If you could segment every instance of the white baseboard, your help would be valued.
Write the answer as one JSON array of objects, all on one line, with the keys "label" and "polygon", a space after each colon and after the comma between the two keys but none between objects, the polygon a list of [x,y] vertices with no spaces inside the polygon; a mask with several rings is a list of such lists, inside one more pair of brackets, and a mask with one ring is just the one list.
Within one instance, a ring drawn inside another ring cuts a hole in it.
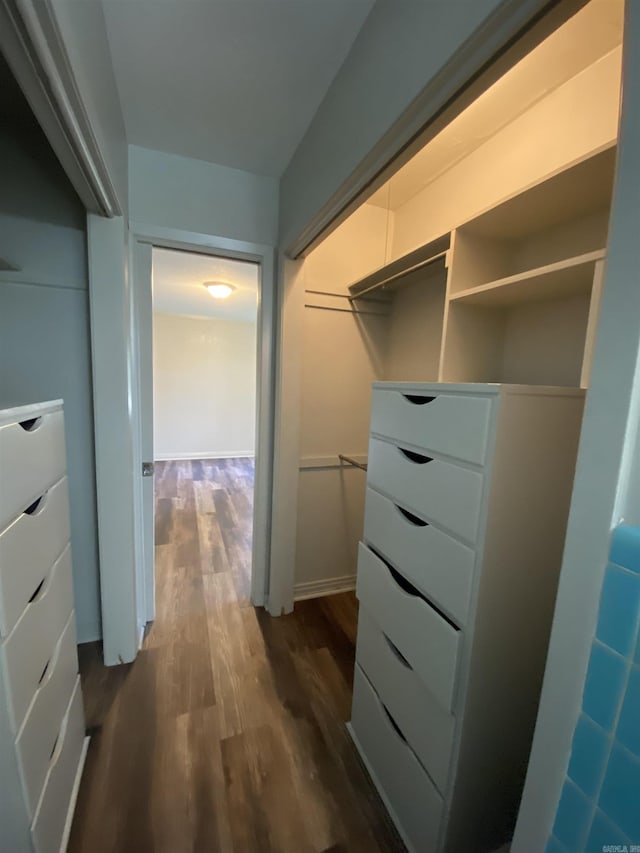
[{"label": "white baseboard", "polygon": [[294,600],[298,601],[301,600],[325,596],[355,589],[356,581],[356,574],[347,576],[328,578],[315,581],[304,582],[296,584],[294,588]]},{"label": "white baseboard", "polygon": [[155,461],[167,461],[190,460],[240,458],[250,458],[256,455],[254,451],[241,450],[243,451],[206,451],[186,452],[160,453],[154,454]]}]

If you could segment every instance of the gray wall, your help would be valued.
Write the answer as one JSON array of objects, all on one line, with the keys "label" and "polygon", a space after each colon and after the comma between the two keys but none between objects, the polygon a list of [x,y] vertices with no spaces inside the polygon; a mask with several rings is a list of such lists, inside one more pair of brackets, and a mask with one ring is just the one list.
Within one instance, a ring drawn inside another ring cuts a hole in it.
[{"label": "gray wall", "polygon": [[65,408],[74,577],[79,641],[88,641],[100,637],[100,620],[94,459],[93,452],[93,422],[85,212],[37,125],[22,107],[18,96],[9,97],[10,82],[0,67],[1,107],[12,116],[0,133],[0,256],[21,267],[19,272],[0,272],[0,404],[64,398]]},{"label": "gray wall", "polygon": [[123,212],[126,216],[128,204],[128,161],[126,136],[115,79],[102,6],[101,2],[79,2],[75,0],[56,0],[52,5],[74,75],[99,146],[105,161]]},{"label": "gray wall", "polygon": [[129,180],[130,218],[134,228],[138,224],[176,229],[275,246],[277,242],[278,224],[278,180],[240,170],[135,146],[129,146]]}]

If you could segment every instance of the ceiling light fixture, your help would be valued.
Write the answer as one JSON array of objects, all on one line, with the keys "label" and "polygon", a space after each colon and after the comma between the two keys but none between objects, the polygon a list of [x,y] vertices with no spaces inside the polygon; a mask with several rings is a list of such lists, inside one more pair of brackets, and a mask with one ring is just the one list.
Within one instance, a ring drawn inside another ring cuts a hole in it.
[{"label": "ceiling light fixture", "polygon": [[221,282],[205,282],[204,285],[212,297],[219,299],[227,299],[236,288],[236,287],[230,284]]}]

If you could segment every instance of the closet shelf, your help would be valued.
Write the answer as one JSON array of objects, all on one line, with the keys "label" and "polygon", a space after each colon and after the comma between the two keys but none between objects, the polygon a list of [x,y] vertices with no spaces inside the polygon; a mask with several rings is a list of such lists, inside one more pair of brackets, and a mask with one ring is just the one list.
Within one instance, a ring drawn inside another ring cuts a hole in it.
[{"label": "closet shelf", "polygon": [[595,263],[605,258],[606,251],[602,249],[566,259],[455,293],[450,296],[450,302],[496,307],[504,307],[528,302],[558,300],[570,297],[574,295],[590,293],[593,283]]},{"label": "closet shelf", "polygon": [[409,273],[438,261],[443,261],[450,247],[451,235],[448,233],[391,262],[355,282],[349,286],[350,297],[352,301],[363,297],[376,290],[383,289],[389,289]]}]

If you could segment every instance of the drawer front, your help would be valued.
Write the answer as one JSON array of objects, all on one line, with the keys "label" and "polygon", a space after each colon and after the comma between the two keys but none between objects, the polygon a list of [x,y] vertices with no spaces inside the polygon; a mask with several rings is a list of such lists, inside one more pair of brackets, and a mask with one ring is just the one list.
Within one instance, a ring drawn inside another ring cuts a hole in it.
[{"label": "drawer front", "polygon": [[82,756],[85,733],[82,698],[79,676],[75,686],[48,769],[42,793],[32,825],[32,837],[36,853],[56,853],[60,851],[70,806],[77,772]]},{"label": "drawer front", "polygon": [[401,832],[413,853],[435,853],[443,808],[443,802],[441,797],[402,736],[400,728],[391,721],[381,702],[360,668],[356,666],[354,677],[354,687],[351,726],[357,742],[399,826]]},{"label": "drawer front", "polygon": [[452,706],[461,637],[460,633],[420,596],[402,588],[387,565],[364,545],[360,543],[359,552],[356,593],[363,607],[367,609],[378,625],[408,662],[432,694],[446,710],[451,710]]},{"label": "drawer front", "polygon": [[6,636],[12,629],[32,596],[68,543],[70,534],[67,478],[64,477],[46,492],[33,514],[23,513],[6,529],[0,535],[0,636]]},{"label": "drawer front", "polygon": [[424,394],[406,395],[396,390],[374,389],[372,396],[371,431],[400,443],[404,442],[431,451],[481,465],[485,464],[490,424],[492,400],[484,397],[460,396],[426,390]]},{"label": "drawer front", "polygon": [[78,674],[75,626],[73,612],[58,642],[53,656],[43,680],[39,686],[16,742],[16,747],[29,816],[33,818],[47,773],[52,755]]},{"label": "drawer front", "polygon": [[482,474],[452,463],[413,453],[390,443],[372,438],[369,445],[368,483],[375,489],[384,493],[419,516],[422,520],[440,525],[470,542],[474,542],[477,536],[482,501],[483,481]]},{"label": "drawer front", "polygon": [[9,636],[0,647],[0,654],[7,692],[11,721],[14,733],[17,734],[43,674],[45,667],[53,655],[56,643],[69,619],[73,606],[71,551],[69,544],[48,574],[41,589],[35,599],[29,604]]},{"label": "drawer front", "polygon": [[409,745],[424,767],[440,792],[445,792],[453,744],[455,720],[451,714],[444,710],[425,687],[412,668],[365,610],[361,607],[358,618],[356,660],[373,686],[380,700],[390,713],[401,730]]},{"label": "drawer front", "polygon": [[66,466],[63,411],[44,414],[33,423],[23,422],[26,429],[19,423],[11,424],[0,427],[0,482],[2,486],[0,493],[0,530],[64,474]]},{"label": "drawer front", "polygon": [[429,524],[422,526],[413,522],[391,500],[368,488],[366,499],[364,534],[365,541],[390,562],[401,570],[404,576],[458,624],[465,625],[468,616],[475,559],[475,552],[469,547]]}]

